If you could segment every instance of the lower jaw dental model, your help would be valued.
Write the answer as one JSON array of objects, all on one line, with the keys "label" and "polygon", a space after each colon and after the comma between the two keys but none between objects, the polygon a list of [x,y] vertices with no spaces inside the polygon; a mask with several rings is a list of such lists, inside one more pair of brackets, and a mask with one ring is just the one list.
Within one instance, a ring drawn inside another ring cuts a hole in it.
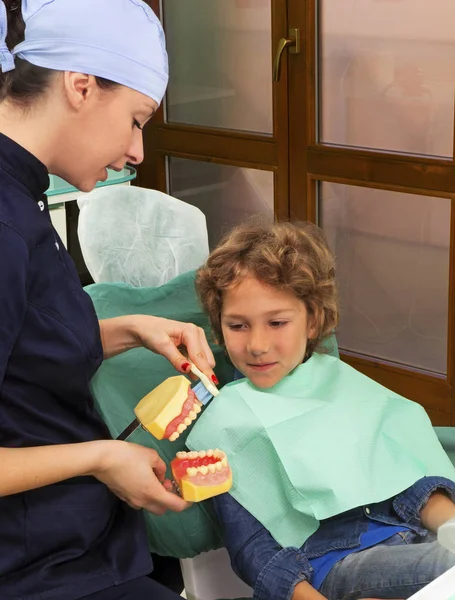
[{"label": "lower jaw dental model", "polygon": [[[159,440],[166,439],[173,443],[194,422],[205,404],[218,392],[215,387],[204,380],[205,386],[210,386],[209,390],[200,383],[192,390],[189,381],[185,376],[175,376],[166,380],[142,399],[134,410],[136,418],[117,439],[126,440],[140,426]],[[176,458],[170,463],[174,480],[173,486],[175,492],[188,502],[198,502],[229,491],[232,485],[232,474],[225,453],[218,449],[205,451],[178,452]]]},{"label": "lower jaw dental model", "polygon": [[227,460],[226,454],[219,449],[204,451],[178,452],[176,457],[171,463],[171,467],[174,480],[174,489],[185,500],[189,502],[198,502],[228,492],[232,485],[232,473]]}]

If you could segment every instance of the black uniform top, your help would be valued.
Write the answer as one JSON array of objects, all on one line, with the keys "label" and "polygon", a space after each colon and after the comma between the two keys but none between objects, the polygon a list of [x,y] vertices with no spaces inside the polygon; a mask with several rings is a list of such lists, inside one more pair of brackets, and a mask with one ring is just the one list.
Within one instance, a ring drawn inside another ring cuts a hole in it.
[{"label": "black uniform top", "polygon": [[[51,224],[45,192],[49,185],[48,170],[39,160],[7,137],[0,134],[0,447],[24,447],[73,443],[108,438],[109,432],[94,408],[89,382],[101,363],[103,355],[98,322],[91,300],[81,287],[74,265]],[[119,500],[99,481],[91,477],[79,477],[62,483],[0,499],[0,598],[23,600],[73,600],[148,573],[151,567],[142,515]]]}]

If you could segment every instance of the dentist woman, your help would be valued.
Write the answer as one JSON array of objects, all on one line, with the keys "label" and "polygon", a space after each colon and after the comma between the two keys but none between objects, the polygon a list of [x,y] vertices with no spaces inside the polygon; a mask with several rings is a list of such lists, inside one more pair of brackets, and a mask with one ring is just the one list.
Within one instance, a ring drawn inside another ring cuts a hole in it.
[{"label": "dentist woman", "polygon": [[165,489],[165,464],[153,450],[112,439],[94,408],[89,383],[102,360],[141,345],[168,358],[180,372],[189,372],[189,362],[177,349],[185,345],[190,358],[212,379],[213,356],[202,331],[193,325],[138,315],[98,322],[90,297],[82,290],[74,265],[51,224],[45,192],[49,184],[48,173],[56,174],[86,193],[107,177],[107,168],[122,169],[126,163],[140,164],[143,159],[142,129],[158,108],[167,87],[168,68],[162,27],[147,3],[139,0],[0,0],[0,511],[0,599],[5,600],[170,600],[178,597],[146,576],[152,569],[140,507],[161,515],[165,510],[184,511],[187,503]]}]

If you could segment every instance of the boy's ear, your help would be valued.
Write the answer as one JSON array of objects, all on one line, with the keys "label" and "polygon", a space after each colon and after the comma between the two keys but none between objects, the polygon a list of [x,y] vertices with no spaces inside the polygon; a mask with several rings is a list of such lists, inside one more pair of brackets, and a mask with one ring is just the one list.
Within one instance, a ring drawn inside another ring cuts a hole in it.
[{"label": "boy's ear", "polygon": [[321,313],[321,311],[316,308],[311,314],[308,314],[308,339],[316,339],[319,337],[322,327],[322,322],[323,316]]}]

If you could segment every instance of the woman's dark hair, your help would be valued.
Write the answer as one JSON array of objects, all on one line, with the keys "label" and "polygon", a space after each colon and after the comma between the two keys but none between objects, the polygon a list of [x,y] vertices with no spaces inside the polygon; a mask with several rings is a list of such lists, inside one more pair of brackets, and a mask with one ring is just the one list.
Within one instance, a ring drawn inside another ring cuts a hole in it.
[{"label": "woman's dark hair", "polygon": [[[56,71],[46,68],[33,65],[25,60],[15,57],[15,69],[6,73],[0,72],[0,102],[8,99],[13,103],[25,107],[29,107],[41,96],[46,92]],[[25,26],[22,16],[20,0],[3,0],[7,9],[8,29],[6,41],[7,46],[11,50],[24,40]],[[103,78],[95,77],[100,88],[106,90],[113,89],[119,85]]]}]

